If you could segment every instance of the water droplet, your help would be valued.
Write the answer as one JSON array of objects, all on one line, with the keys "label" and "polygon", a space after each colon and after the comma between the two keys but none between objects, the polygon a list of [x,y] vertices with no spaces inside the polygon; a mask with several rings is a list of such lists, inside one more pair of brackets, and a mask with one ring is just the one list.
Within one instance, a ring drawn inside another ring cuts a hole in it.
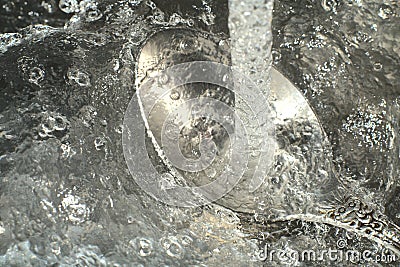
[{"label": "water droplet", "polygon": [[79,7],[78,2],[77,0],[60,0],[59,5],[60,10],[66,13],[73,13],[79,11]]}]

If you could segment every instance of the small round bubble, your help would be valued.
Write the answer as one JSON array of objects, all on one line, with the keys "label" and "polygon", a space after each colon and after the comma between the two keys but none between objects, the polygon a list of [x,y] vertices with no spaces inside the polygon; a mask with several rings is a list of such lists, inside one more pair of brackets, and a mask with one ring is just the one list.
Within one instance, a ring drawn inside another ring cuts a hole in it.
[{"label": "small round bubble", "polygon": [[102,16],[103,16],[101,11],[96,7],[90,7],[86,12],[86,21],[91,22],[99,20]]},{"label": "small round bubble", "polygon": [[77,0],[60,0],[59,4],[59,8],[65,13],[73,13],[79,10],[79,5]]},{"label": "small round bubble", "polygon": [[38,84],[42,81],[43,81],[45,75],[45,71],[38,67],[34,67],[30,70],[29,75],[29,82],[31,83]]},{"label": "small round bubble", "polygon": [[180,98],[180,94],[179,91],[173,90],[172,89],[170,96],[171,99],[174,100],[178,100]]},{"label": "small round bubble", "polygon": [[68,79],[75,82],[80,86],[84,87],[86,86],[90,86],[90,78],[88,74],[79,70],[70,70],[67,75]]}]

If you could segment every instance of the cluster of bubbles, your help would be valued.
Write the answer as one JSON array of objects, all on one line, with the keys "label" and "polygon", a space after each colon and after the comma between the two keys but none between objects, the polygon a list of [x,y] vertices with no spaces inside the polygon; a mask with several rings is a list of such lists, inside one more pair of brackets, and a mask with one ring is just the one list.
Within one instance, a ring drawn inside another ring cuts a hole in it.
[{"label": "cluster of bubbles", "polygon": [[74,224],[79,224],[89,219],[90,213],[90,209],[84,202],[80,197],[76,196],[71,192],[67,192],[63,194],[63,196],[62,200],[58,208],[61,212],[66,214],[69,221]]},{"label": "cluster of bubbles", "polygon": [[383,19],[385,20],[395,15],[396,15],[391,6],[384,4],[382,4],[379,9],[378,16]]},{"label": "cluster of bubbles", "polygon": [[22,35],[19,33],[3,33],[5,34],[0,34],[0,53],[5,53],[9,47],[15,46],[21,43]]},{"label": "cluster of bubbles", "polygon": [[158,241],[153,240],[155,239],[144,237],[137,237],[129,241],[129,245],[135,252],[135,253],[141,257],[146,257],[153,256],[160,249],[167,255],[172,258],[181,259],[185,256],[185,247],[191,246],[193,242],[193,238],[188,235],[184,234],[179,234],[177,235],[170,235],[161,237]]},{"label": "cluster of bubbles", "polygon": [[145,2],[152,10],[150,17],[152,23],[165,26],[173,26],[182,25],[193,26],[194,24],[194,20],[190,18],[184,18],[180,15],[178,13],[174,13],[170,16],[169,16],[159,9],[156,6],[152,1]]},{"label": "cluster of bubbles", "polygon": [[65,116],[59,114],[54,112],[50,112],[46,111],[41,114],[41,123],[38,130],[38,133],[41,138],[45,138],[54,137],[57,133],[61,133],[67,130],[68,126],[69,126],[69,122]]},{"label": "cluster of bubbles", "polygon": [[391,125],[385,118],[384,113],[378,112],[370,112],[366,110],[358,109],[353,113],[348,116],[345,120],[342,127],[347,132],[361,139],[360,144],[361,146],[363,144],[369,147],[377,147],[378,149],[391,148],[393,145],[393,139],[394,135],[393,130]]},{"label": "cluster of bubbles", "polygon": [[98,9],[98,4],[96,1],[92,0],[60,0],[59,5],[59,7],[63,12],[68,13],[76,13],[83,14],[85,17],[86,21],[91,22],[96,21],[102,18],[103,14],[99,8]]},{"label": "cluster of bubbles", "polygon": [[321,5],[325,11],[330,12],[336,13],[338,7],[341,3],[341,1],[337,0],[322,0],[321,3]]}]

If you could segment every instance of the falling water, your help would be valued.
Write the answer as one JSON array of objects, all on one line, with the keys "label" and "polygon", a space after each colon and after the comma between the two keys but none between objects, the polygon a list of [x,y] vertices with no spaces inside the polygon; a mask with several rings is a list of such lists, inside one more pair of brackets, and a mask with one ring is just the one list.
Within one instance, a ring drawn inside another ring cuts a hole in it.
[{"label": "falling water", "polygon": [[272,60],[271,56],[272,38],[271,24],[272,20],[273,0],[267,0],[263,1],[257,0],[250,0],[246,1],[236,0],[231,0],[229,3],[229,25],[231,40],[231,49],[233,66],[238,68],[255,82],[266,96],[269,91],[270,70]]}]

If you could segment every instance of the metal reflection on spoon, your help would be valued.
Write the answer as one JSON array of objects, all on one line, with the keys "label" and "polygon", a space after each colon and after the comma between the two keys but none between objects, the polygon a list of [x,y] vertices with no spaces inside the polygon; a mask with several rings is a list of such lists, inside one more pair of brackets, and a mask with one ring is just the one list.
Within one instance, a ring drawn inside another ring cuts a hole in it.
[{"label": "metal reflection on spoon", "polygon": [[[336,182],[333,175],[328,174],[330,170],[328,157],[329,153],[322,152],[327,145],[326,136],[314,113],[303,96],[294,85],[274,68],[271,73],[270,111],[265,111],[271,113],[269,123],[271,128],[278,127],[277,148],[269,151],[271,162],[271,170],[255,188],[250,178],[257,168],[258,162],[250,162],[242,180],[224,197],[218,200],[220,204],[235,210],[243,212],[256,212],[271,213],[275,216],[295,214],[312,210],[315,203],[325,204],[330,201],[332,195],[330,191],[335,188]],[[158,75],[162,71],[170,67],[184,62],[203,61],[216,62],[227,65],[231,64],[228,42],[210,34],[186,29],[168,29],[152,35],[143,47],[138,60],[137,77],[137,87]],[[197,83],[174,88],[169,96],[157,99],[157,105],[150,107],[148,103],[154,103],[151,92],[139,92],[139,101],[146,109],[153,108],[148,116],[142,114],[156,150],[162,150],[162,133],[165,128],[166,114],[177,108],[180,103],[207,95],[237,109],[241,109],[241,104],[232,91],[212,84]],[[165,157],[160,161],[182,174],[188,184],[199,186],[210,182],[217,177],[226,161],[226,153],[229,145],[228,136],[225,130],[216,123],[203,118],[193,118],[191,125],[182,125],[181,129],[183,137],[179,140],[182,153],[186,157],[195,159],[200,153],[198,148],[202,142],[201,138],[211,134],[218,134],[220,138],[216,142],[218,152],[213,167],[200,172],[188,172],[170,165]],[[310,150],[308,154],[314,166],[306,166],[310,159],[298,159],[299,151],[293,151],[300,146]],[[188,114],[196,107],[186,104],[179,112],[183,114]],[[291,178],[295,171],[302,172],[291,167],[304,168],[304,177],[295,176]],[[160,84],[174,78],[162,76],[158,78]],[[275,209],[264,210],[257,204],[264,202],[267,207],[275,207]],[[293,136],[294,140],[288,140],[287,136]],[[282,164],[282,170],[276,167]],[[271,133],[264,133],[265,138]]]}]

